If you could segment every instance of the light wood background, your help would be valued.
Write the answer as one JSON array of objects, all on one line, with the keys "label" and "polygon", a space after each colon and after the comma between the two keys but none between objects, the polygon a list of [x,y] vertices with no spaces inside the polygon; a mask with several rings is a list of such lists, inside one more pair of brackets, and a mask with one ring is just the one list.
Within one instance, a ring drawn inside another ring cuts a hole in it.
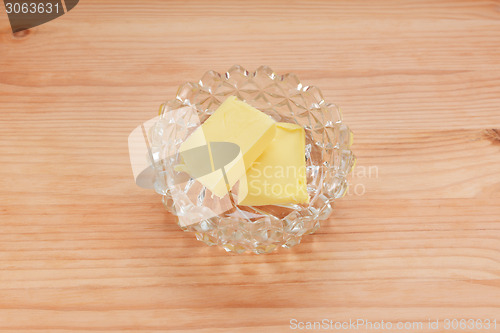
[{"label": "light wood background", "polygon": [[[291,318],[303,321],[363,319],[373,321],[423,321],[450,318],[496,318],[500,333],[500,137],[494,130],[500,128],[500,1],[188,1],[107,1],[87,0],[59,19],[13,36],[3,6],[0,10],[0,332],[66,333],[71,332],[288,332]],[[252,70],[265,63],[279,74],[294,72],[307,84],[319,86],[327,99],[342,106],[345,120],[355,133],[355,152],[358,158],[350,194],[338,202],[334,214],[315,235],[305,237],[301,245],[266,255],[231,255],[218,248],[206,246],[180,230],[162,206],[157,194],[135,187],[128,159],[127,136],[136,125],[155,116],[160,103],[174,97],[177,86],[186,81],[198,80],[209,68],[223,72],[236,63]],[[443,332],[426,328],[417,332]]]}]

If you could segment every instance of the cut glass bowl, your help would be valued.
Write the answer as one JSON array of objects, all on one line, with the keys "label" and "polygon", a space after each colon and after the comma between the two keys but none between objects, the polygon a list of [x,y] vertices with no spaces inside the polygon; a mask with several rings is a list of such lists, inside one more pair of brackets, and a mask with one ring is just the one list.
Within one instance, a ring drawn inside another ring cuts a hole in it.
[{"label": "cut glass bowl", "polygon": [[[227,251],[239,253],[247,252],[268,253],[281,246],[292,247],[300,243],[302,236],[317,231],[321,221],[327,219],[332,212],[334,200],[343,196],[346,192],[348,184],[346,178],[355,163],[355,158],[350,149],[352,142],[352,133],[342,121],[340,110],[336,105],[326,102],[318,88],[311,86],[304,86],[294,74],[278,75],[266,66],[259,67],[255,72],[249,72],[240,66],[233,66],[224,75],[210,70],[196,83],[186,83],[179,87],[176,98],[162,105],[159,120],[149,133],[153,164],[156,173],[155,190],[163,196],[163,202],[167,210],[178,217],[178,224],[185,231],[191,232],[200,240],[209,245],[219,245]],[[179,147],[195,129],[209,117],[227,97],[234,95],[280,122],[297,123],[306,130],[306,161],[307,189],[311,203],[302,205],[238,206],[227,198],[217,201],[202,184],[173,168],[180,162]]]}]

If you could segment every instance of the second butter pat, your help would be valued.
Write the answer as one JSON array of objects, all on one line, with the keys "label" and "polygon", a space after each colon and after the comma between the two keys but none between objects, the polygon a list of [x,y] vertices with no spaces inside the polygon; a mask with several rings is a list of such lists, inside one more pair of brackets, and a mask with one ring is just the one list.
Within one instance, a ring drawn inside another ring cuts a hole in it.
[{"label": "second butter pat", "polygon": [[305,131],[301,126],[289,123],[277,123],[275,137],[260,156],[247,171],[246,176],[247,186],[248,192],[241,196],[238,204],[248,206],[290,204],[301,204],[309,202],[309,196],[307,192],[305,156]]}]

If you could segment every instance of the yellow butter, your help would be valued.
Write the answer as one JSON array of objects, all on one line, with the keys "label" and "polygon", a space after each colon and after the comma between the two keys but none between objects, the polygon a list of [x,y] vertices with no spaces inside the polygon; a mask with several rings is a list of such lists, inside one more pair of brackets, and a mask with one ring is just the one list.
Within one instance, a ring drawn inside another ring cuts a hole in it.
[{"label": "yellow butter", "polygon": [[305,133],[303,128],[299,125],[287,123],[277,123],[275,137],[260,156],[247,171],[246,178],[248,189],[248,193],[239,200],[240,205],[250,206],[282,204],[300,204],[309,202],[309,196],[307,192],[305,156]]},{"label": "yellow butter", "polygon": [[[212,143],[228,142],[236,144],[239,148],[239,154],[229,163],[224,166],[225,171],[230,188],[241,178],[245,177],[245,172],[262,153],[272,140],[275,134],[275,121],[267,115],[233,96],[229,96],[218,108],[200,127],[196,129],[180,147],[180,152],[185,164],[177,168],[186,171],[192,175],[197,174],[196,178],[216,196],[221,197],[227,194],[228,190],[222,169],[217,170],[217,161],[214,161],[214,155],[219,155],[225,151],[214,152]],[[187,154],[200,146],[208,146],[208,154]],[[205,166],[209,162],[213,172],[200,176],[200,166]],[[240,183],[240,192],[245,192],[241,188],[244,181]]]}]

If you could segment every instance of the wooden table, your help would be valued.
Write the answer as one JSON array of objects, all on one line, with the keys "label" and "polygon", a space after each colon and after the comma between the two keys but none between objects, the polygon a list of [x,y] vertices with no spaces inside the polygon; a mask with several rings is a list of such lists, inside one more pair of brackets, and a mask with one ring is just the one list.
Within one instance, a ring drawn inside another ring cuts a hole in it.
[{"label": "wooden table", "polygon": [[[363,320],[376,323],[424,322],[424,328],[399,332],[444,332],[444,319],[497,319],[497,328],[480,332],[500,332],[500,132],[493,131],[500,128],[500,1],[492,1],[245,1],[87,1],[54,21],[13,36],[2,6],[0,21],[0,332],[288,332],[296,322]],[[266,255],[231,255],[218,248],[206,246],[178,228],[155,193],[135,187],[129,163],[127,137],[133,128],[156,114],[159,104],[174,97],[180,83],[197,80],[209,69],[223,72],[236,63],[252,70],[265,63],[281,74],[294,71],[304,83],[321,87],[326,99],[342,106],[345,120],[355,133],[354,150],[358,158],[349,195],[336,203],[335,213],[314,236],[306,236],[300,246]],[[428,327],[428,319],[440,321],[438,331]],[[332,331],[370,331],[366,326]]]}]

